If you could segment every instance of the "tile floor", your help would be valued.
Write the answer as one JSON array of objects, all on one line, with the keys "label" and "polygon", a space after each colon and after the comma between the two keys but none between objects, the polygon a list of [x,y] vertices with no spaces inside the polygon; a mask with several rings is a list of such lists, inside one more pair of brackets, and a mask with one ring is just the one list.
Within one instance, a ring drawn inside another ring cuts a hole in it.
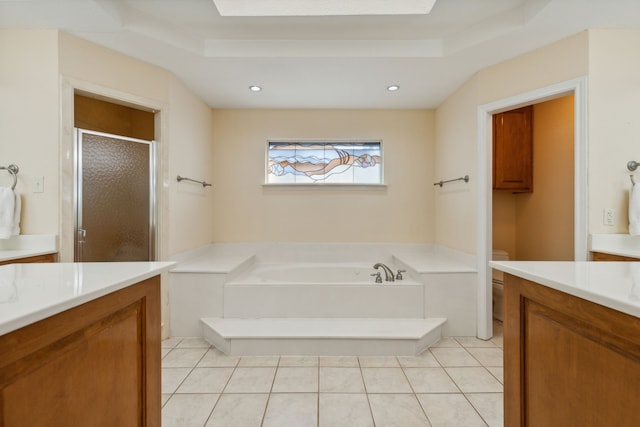
[{"label": "tile floor", "polygon": [[503,358],[501,325],[497,324],[494,328],[495,337],[488,342],[469,337],[444,338],[418,357],[336,357],[296,356],[238,357],[226,356],[199,338],[173,338],[163,341],[162,380],[163,405],[162,422],[163,427],[216,427],[306,427],[375,426],[379,427],[442,426],[468,427],[481,426],[503,426]]}]

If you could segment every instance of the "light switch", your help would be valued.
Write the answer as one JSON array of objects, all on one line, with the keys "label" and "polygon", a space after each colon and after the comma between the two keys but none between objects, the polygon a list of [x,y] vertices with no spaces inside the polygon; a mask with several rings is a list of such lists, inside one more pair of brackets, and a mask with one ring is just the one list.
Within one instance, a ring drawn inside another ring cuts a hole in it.
[{"label": "light switch", "polygon": [[614,225],[614,209],[612,208],[605,208],[604,211],[604,216],[603,221],[605,225]]},{"label": "light switch", "polygon": [[43,193],[44,191],[44,177],[42,176],[36,176],[38,177],[34,177],[33,186],[33,190],[32,188],[33,193]]}]

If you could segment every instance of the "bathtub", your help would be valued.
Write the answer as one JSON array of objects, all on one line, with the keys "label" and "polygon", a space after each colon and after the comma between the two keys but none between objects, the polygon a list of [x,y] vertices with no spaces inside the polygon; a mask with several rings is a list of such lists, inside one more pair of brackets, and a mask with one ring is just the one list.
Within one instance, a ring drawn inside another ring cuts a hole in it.
[{"label": "bathtub", "polygon": [[[333,262],[335,263],[268,263],[258,264],[234,280],[234,283],[248,282],[256,282],[264,284],[281,284],[286,283],[340,285],[355,284],[368,285],[375,284],[375,274],[380,271],[384,283],[389,284],[393,282],[384,282],[384,272],[372,268],[373,262],[368,265]],[[397,271],[398,267],[390,266],[393,271]]]},{"label": "bathtub", "polygon": [[[423,302],[423,285],[404,272],[404,279],[391,282],[384,281],[384,272],[382,272],[383,283],[375,283],[375,277],[370,276],[378,272],[372,267],[375,262],[357,264],[334,262],[330,263],[257,263],[224,285],[224,309],[225,317],[290,317],[389,318],[420,318],[424,317]],[[392,264],[386,263],[395,272],[399,269]]]},{"label": "bathtub", "polygon": [[[446,318],[447,322],[443,329],[444,335],[459,336],[476,336],[476,281],[475,258],[450,249],[428,244],[325,244],[303,243],[245,243],[239,244],[213,244],[171,257],[178,265],[169,273],[169,328],[171,336],[202,336],[201,318],[252,318],[275,317],[308,318]],[[398,268],[409,270],[402,281],[384,282],[384,271],[380,271],[384,283],[375,284],[373,264],[383,262],[396,272]]]}]

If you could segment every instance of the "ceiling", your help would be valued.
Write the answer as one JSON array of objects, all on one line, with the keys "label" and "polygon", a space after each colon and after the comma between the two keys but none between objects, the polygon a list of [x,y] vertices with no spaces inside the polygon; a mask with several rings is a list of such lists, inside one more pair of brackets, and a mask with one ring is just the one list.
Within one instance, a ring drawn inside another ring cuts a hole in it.
[{"label": "ceiling", "polygon": [[[243,17],[221,16],[212,0],[0,0],[0,28],[57,28],[159,66],[171,71],[213,108],[435,108],[473,74],[484,68],[589,28],[640,28],[640,0],[438,0],[428,15],[410,15]],[[385,89],[392,84],[400,85],[400,90],[391,93]],[[263,91],[250,92],[249,85],[260,85]]]}]

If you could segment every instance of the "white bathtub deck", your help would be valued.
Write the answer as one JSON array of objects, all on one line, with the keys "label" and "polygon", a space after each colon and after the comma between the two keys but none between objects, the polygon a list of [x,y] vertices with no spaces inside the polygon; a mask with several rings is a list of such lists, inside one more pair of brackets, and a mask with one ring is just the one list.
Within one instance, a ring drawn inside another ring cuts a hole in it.
[{"label": "white bathtub deck", "polygon": [[205,339],[222,351],[230,355],[263,355],[267,354],[312,355],[380,355],[413,356],[418,354],[440,339],[442,326],[447,320],[443,318],[421,319],[411,319],[315,318],[256,318],[252,319],[230,318],[206,318],[202,320]]}]

